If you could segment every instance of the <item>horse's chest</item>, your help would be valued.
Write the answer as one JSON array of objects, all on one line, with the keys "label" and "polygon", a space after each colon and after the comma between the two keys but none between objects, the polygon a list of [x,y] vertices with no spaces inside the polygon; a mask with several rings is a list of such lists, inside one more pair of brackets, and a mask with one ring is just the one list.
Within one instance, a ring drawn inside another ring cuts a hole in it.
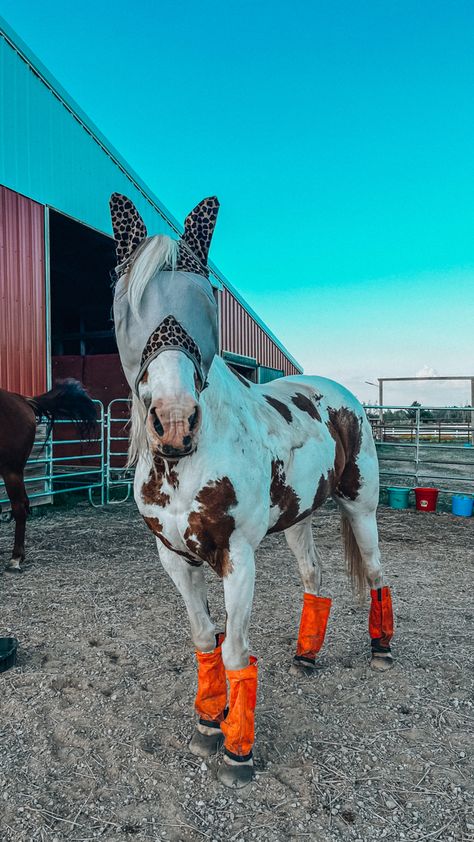
[{"label": "horse's chest", "polygon": [[229,550],[229,542],[235,527],[233,511],[237,503],[234,487],[230,479],[226,476],[204,483],[201,488],[190,490],[176,477],[157,477],[156,473],[150,475],[144,482],[142,478],[135,486],[135,495],[138,506],[147,523],[163,544],[192,563],[208,562],[221,577],[230,571]]}]

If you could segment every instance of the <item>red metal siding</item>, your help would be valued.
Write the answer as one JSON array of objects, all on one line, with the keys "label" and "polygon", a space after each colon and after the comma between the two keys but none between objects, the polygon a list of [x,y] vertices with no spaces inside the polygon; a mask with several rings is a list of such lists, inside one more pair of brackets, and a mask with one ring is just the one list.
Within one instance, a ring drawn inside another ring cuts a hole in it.
[{"label": "red metal siding", "polygon": [[39,394],[46,389],[46,317],[45,294],[44,225],[44,207],[0,185],[0,387],[27,395]]},{"label": "red metal siding", "polygon": [[299,374],[298,370],[227,289],[221,291],[220,324],[221,350],[256,358],[257,364],[283,370],[285,375]]}]

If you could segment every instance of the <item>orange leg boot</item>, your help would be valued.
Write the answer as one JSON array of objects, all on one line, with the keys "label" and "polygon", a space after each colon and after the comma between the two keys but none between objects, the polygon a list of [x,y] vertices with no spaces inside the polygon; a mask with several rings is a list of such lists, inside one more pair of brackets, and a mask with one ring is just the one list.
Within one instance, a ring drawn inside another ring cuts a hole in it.
[{"label": "orange leg boot", "polygon": [[299,631],[295,661],[298,666],[314,668],[316,656],[320,650],[324,641],[331,605],[332,599],[305,593]]},{"label": "orange leg boot", "polygon": [[195,709],[199,718],[199,723],[190,742],[190,751],[199,756],[206,757],[216,752],[222,743],[223,739],[221,724],[226,714],[227,694],[227,687],[225,670],[222,658],[221,647],[225,634],[218,634],[216,638],[216,648],[208,653],[196,652],[198,671],[198,687],[195,702]]},{"label": "orange leg boot", "polygon": [[257,685],[257,658],[250,656],[248,667],[238,670],[226,670],[226,676],[230,686],[229,707],[229,712],[221,727],[225,737],[224,746],[225,756],[218,773],[219,780],[227,786],[236,787],[242,787],[250,783],[253,773],[252,749],[254,741],[254,719],[256,703]]},{"label": "orange leg boot", "polygon": [[390,588],[385,586],[377,589],[371,589],[371,603],[369,617],[369,632],[371,640],[372,657],[371,662],[371,666],[380,670],[385,670],[393,666],[393,659],[391,654],[390,643],[394,630],[394,626],[392,605]]}]

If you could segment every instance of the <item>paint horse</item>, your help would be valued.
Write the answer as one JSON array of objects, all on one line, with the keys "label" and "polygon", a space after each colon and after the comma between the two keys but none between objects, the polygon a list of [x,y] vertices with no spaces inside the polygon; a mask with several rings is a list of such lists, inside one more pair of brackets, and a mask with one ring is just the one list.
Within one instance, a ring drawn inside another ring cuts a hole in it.
[{"label": "paint horse", "polygon": [[[311,514],[332,496],[341,511],[348,569],[361,590],[371,585],[369,630],[372,643],[372,663],[383,670],[391,665],[390,641],[393,631],[390,590],[383,582],[376,521],[379,486],[377,457],[370,427],[361,404],[343,387],[328,379],[297,375],[257,386],[235,374],[218,355],[217,306],[208,276],[207,256],[219,206],[216,198],[205,199],[187,216],[180,242],[163,235],[147,237],[146,227],[130,199],[114,193],[110,205],[118,261],[114,313],[117,341],[124,371],[133,392],[130,449],[130,463],[136,463],[134,494],[139,511],[156,538],[160,560],[182,596],[188,612],[197,661],[196,726],[189,749],[201,757],[215,752],[224,739],[224,757],[218,772],[219,781],[229,786],[244,786],[251,780],[257,681],[257,659],[249,654],[248,632],[254,589],[256,548],[267,534],[283,531],[297,561],[305,590],[294,667],[306,671],[312,667],[324,640],[331,600],[321,595],[321,566],[311,533]],[[222,579],[227,617],[225,634],[217,634],[207,604],[204,562]]]},{"label": "paint horse", "polygon": [[4,481],[6,492],[11,504],[12,515],[15,522],[15,535],[12,556],[6,568],[8,572],[19,573],[25,556],[24,541],[27,515],[29,511],[29,503],[24,481],[24,470],[35,440],[37,422],[42,418],[46,418],[48,423],[47,432],[48,437],[56,420],[65,419],[74,422],[83,437],[88,436],[93,429],[96,419],[96,410],[94,404],[78,381],[68,379],[56,383],[53,389],[44,394],[31,398],[0,389],[0,476]]}]

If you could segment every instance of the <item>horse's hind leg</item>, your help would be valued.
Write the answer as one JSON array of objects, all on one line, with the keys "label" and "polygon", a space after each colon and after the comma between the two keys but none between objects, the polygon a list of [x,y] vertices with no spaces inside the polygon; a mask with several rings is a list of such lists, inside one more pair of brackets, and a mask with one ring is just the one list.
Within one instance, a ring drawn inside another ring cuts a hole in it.
[{"label": "horse's hind leg", "polygon": [[376,669],[383,670],[389,669],[393,664],[390,646],[394,625],[390,588],[384,584],[384,580],[379,548],[378,533],[375,510],[360,509],[356,502],[338,500],[343,519],[342,525],[346,559],[353,579],[358,585],[362,594],[366,584],[370,586],[371,602],[369,618],[369,630],[372,651],[371,666]]},{"label": "horse's hind leg", "polygon": [[192,753],[202,757],[206,757],[216,752],[223,741],[220,725],[224,717],[227,701],[227,691],[225,671],[221,653],[222,635],[216,635],[215,628],[210,616],[207,601],[207,591],[203,568],[191,566],[187,561],[157,542],[161,562],[184,600],[191,625],[191,633],[196,650],[198,685],[195,700],[195,709],[198,716],[198,722],[189,746]]},{"label": "horse's hind leg", "polygon": [[286,530],[285,535],[288,544],[297,560],[304,588],[304,598],[299,630],[296,653],[292,670],[303,671],[309,673],[314,669],[317,655],[323,645],[331,604],[331,599],[320,596],[322,575],[320,559],[314,544],[311,527],[311,516],[305,520]]},{"label": "horse's hind leg", "polygon": [[6,571],[16,573],[21,572],[21,562],[23,562],[25,555],[24,541],[25,537],[26,519],[29,509],[29,503],[25,488],[23,471],[5,470],[3,475],[6,491],[11,503],[12,513],[15,523],[15,529],[14,546],[11,559],[6,568]]}]

